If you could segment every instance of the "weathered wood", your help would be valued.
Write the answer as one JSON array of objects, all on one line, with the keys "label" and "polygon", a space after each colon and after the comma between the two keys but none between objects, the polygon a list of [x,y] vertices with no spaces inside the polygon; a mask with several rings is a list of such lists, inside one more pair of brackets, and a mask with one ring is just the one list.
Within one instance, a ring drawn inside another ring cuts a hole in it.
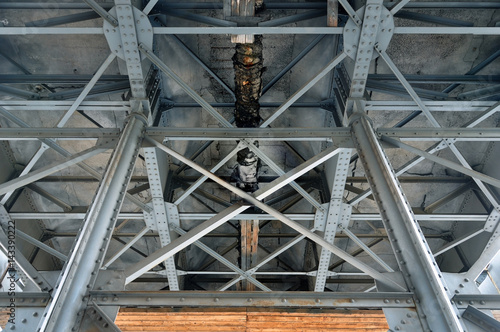
[{"label": "weathered wood", "polygon": [[145,309],[138,308],[122,308],[115,323],[125,332],[184,331],[236,331],[255,332],[330,331],[345,332],[349,331],[360,332],[387,332],[388,326],[382,311],[376,310],[290,309],[258,308],[152,308]]}]

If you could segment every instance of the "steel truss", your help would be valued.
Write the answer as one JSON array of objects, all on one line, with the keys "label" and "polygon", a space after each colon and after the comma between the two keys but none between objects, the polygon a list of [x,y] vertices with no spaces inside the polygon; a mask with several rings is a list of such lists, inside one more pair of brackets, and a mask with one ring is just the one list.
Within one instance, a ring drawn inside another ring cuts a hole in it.
[{"label": "steel truss", "polygon": [[[495,328],[496,323],[486,316],[490,309],[500,310],[499,295],[480,294],[475,281],[500,250],[500,202],[492,187],[500,188],[500,179],[472,168],[459,149],[461,142],[492,142],[500,140],[500,131],[486,122],[500,110],[499,102],[486,100],[422,100],[422,92],[411,84],[434,82],[452,83],[443,93],[446,97],[459,84],[490,84],[495,90],[473,92],[498,95],[498,76],[472,76],[499,56],[495,53],[477,69],[463,75],[404,75],[385,51],[394,34],[500,36],[500,27],[471,27],[469,23],[400,10],[459,7],[472,9],[499,8],[494,2],[425,2],[369,0],[358,12],[345,0],[338,1],[347,14],[345,26],[286,27],[282,25],[327,15],[329,22],[337,22],[338,9],[331,7],[335,0],[324,3],[268,3],[268,9],[312,10],[250,25],[192,13],[190,9],[224,9],[221,3],[167,3],[150,0],[142,10],[128,0],[106,3],[84,0],[85,4],[61,3],[59,9],[92,9],[92,11],[52,18],[47,22],[30,21],[27,27],[0,27],[1,38],[44,35],[93,35],[106,37],[111,50],[93,75],[30,75],[0,75],[1,84],[43,83],[43,87],[54,82],[86,84],[82,89],[44,94],[1,85],[0,92],[22,100],[0,100],[0,115],[10,127],[0,127],[0,141],[39,141],[41,145],[17,177],[0,184],[0,250],[9,256],[8,226],[14,220],[84,220],[78,233],[51,232],[52,238],[76,236],[72,250],[66,254],[19,230],[18,237],[66,263],[58,272],[37,271],[26,257],[18,251],[15,266],[21,276],[23,292],[16,295],[23,322],[38,331],[120,331],[114,322],[119,306],[286,307],[384,309],[391,331],[477,331],[482,324]],[[276,100],[261,104],[274,109],[258,128],[235,128],[222,111],[232,103],[209,103],[154,51],[153,38],[165,38],[177,44],[234,98],[230,86],[176,35],[204,35],[208,34],[269,35],[315,35],[308,44],[263,90],[264,94],[325,38],[344,36],[344,45],[335,57],[322,59],[324,66],[285,101]],[[213,231],[235,220],[253,220],[262,227],[277,220],[294,231],[283,234],[259,234],[260,238],[292,238],[271,251],[260,245],[267,254],[248,269],[224,256],[237,245],[220,253],[202,240],[213,237],[236,237],[240,234]],[[157,105],[151,100],[146,63],[162,72],[194,100],[194,104],[162,99],[164,110],[199,106],[217,121],[221,128],[156,126]],[[406,183],[404,174],[426,159],[461,173],[458,177],[425,177],[416,181],[434,183],[457,181],[463,185],[425,207],[410,207],[401,183]],[[35,185],[49,180],[48,176],[76,164],[90,175],[83,180],[99,182],[99,187],[86,213],[78,210]],[[252,195],[233,186],[219,171],[243,148],[249,148],[277,175]],[[291,107],[329,111],[345,125],[336,127],[298,128],[273,126]],[[460,249],[462,244],[485,235],[489,238],[480,256],[462,273],[443,273],[435,257]],[[123,129],[65,127],[76,111],[131,113]],[[8,211],[7,206],[25,186],[55,203],[65,212]],[[309,271],[293,269],[279,256],[308,240],[319,259]],[[483,213],[434,213],[438,208],[473,190],[485,202]],[[336,87],[345,98],[305,102],[297,101],[322,79],[336,76]],[[302,161],[295,167],[285,170],[255,142],[280,142]],[[420,224],[430,222],[474,223],[481,226],[455,238],[445,234],[423,233]],[[215,141],[234,145],[231,151],[208,171],[194,160]],[[65,112],[53,128],[31,127],[15,113],[49,111]],[[414,111],[415,115],[396,128],[385,125],[374,128],[366,113]],[[213,291],[184,292],[182,279],[213,274],[226,277]],[[265,277],[270,275],[312,280],[308,292],[278,291]],[[386,89],[396,91],[396,87],[383,86],[383,81],[399,82],[410,101],[368,100],[366,90]],[[192,245],[214,258],[199,269],[186,270],[180,262],[184,251]],[[443,127],[436,119],[437,112],[473,113],[473,119],[460,127]],[[145,278],[167,281],[169,291],[125,291],[125,286]],[[88,101],[95,89],[128,90],[129,100]],[[164,15],[188,19],[192,26],[153,26],[147,16]],[[107,150],[114,151],[104,174],[82,161]],[[147,176],[138,180],[145,187],[127,192],[138,156],[144,159]],[[369,282],[369,288],[359,292],[327,292],[333,281],[352,283]],[[400,148],[419,156],[394,170],[388,153]],[[198,151],[189,157],[170,147],[171,142],[203,141]],[[394,16],[448,25],[431,27],[389,25]],[[292,143],[315,142],[322,150],[304,159]],[[52,27],[61,24],[84,21],[102,16],[104,27]],[[374,247],[385,239],[390,243],[396,263],[385,261]],[[370,63],[377,57],[387,65],[393,75],[370,75]],[[43,167],[34,167],[50,148],[65,158]],[[60,144],[85,141],[96,145],[77,153],[66,151]],[[229,202],[202,189],[216,185],[239,199]],[[242,279],[265,292],[236,292],[229,290]],[[0,10],[39,8],[40,3],[0,3]],[[348,176],[358,155],[363,164],[366,180]],[[113,266],[130,251],[143,255],[120,270]],[[431,127],[401,127],[422,112]],[[210,210],[186,212],[179,207],[191,198]],[[119,58],[127,75],[102,75]],[[135,247],[150,238],[157,238],[160,245],[145,253]],[[348,238],[360,248],[351,253],[337,245],[337,239]],[[181,185],[183,171],[189,167],[202,175]],[[263,266],[277,259],[289,270],[264,271]],[[368,224],[374,232],[354,233],[351,226],[356,222]],[[358,203],[374,200],[369,213],[356,211]],[[345,77],[339,74],[338,65],[351,60],[352,66]],[[299,206],[299,202],[308,206],[306,213],[288,213],[286,209]],[[112,239],[128,238],[114,251],[107,252]],[[130,221],[141,224],[137,232],[121,231]],[[447,242],[431,251],[431,241],[446,236]],[[450,151],[459,163],[436,155],[438,151]],[[136,211],[121,211],[125,198],[136,207]],[[354,266],[355,272],[332,271],[343,264]],[[9,306],[9,295],[0,292],[0,306]],[[183,228],[183,221],[202,221],[190,229]],[[55,96],[75,94],[71,100],[50,100]],[[148,190],[151,198],[145,201],[135,194]],[[225,267],[215,270],[206,270],[214,261]],[[273,204],[292,198],[289,203],[278,209]],[[354,198],[346,199],[345,190],[356,193]],[[184,166],[177,167],[168,158],[180,161]],[[289,185],[293,190],[284,193],[279,190]],[[315,181],[303,180],[315,172]],[[318,200],[316,192],[320,190],[324,200]],[[364,237],[376,239],[365,244]]]}]

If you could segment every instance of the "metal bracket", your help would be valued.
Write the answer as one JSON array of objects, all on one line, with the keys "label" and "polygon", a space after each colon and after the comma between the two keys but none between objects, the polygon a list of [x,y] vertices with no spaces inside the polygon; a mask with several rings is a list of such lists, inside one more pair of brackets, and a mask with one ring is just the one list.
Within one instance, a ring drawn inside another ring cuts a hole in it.
[{"label": "metal bracket", "polygon": [[484,226],[484,231],[489,232],[493,232],[498,224],[498,223],[500,219],[500,212],[495,209],[493,209],[489,215]]}]

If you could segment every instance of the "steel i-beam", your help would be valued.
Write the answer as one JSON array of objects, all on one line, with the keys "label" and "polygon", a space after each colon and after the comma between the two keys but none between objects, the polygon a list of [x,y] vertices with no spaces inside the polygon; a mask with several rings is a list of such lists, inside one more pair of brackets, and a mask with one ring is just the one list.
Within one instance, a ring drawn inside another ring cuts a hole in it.
[{"label": "steel i-beam", "polygon": [[428,329],[435,331],[463,332],[464,328],[458,318],[459,313],[456,307],[450,303],[451,294],[447,293],[445,282],[431,251],[391,166],[376,136],[369,119],[363,113],[356,113],[351,119],[351,130],[353,138],[372,190],[373,195],[381,213],[383,223],[396,256],[401,271],[408,286],[414,293],[419,302],[417,310],[423,330]]},{"label": "steel i-beam", "polygon": [[144,136],[147,120],[142,114],[133,112],[115,149],[97,192],[69,258],[57,283],[51,303],[47,308],[39,328],[39,332],[60,331],[71,331],[77,321],[78,313],[86,306],[88,291],[92,289],[94,283],[109,243],[116,220],[125,196],[126,190],[131,177],[137,155]]}]

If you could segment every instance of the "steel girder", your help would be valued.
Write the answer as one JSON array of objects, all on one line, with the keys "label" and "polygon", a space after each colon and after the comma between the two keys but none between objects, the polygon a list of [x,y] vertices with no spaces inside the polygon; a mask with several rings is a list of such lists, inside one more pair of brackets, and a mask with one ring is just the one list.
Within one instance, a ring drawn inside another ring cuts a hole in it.
[{"label": "steel girder", "polygon": [[[491,299],[486,296],[475,295],[454,295],[453,300],[456,307],[451,306],[445,303],[448,299],[443,294],[438,282],[437,290],[440,294],[436,296],[418,286],[412,289],[412,293],[360,293],[344,295],[327,293],[307,294],[265,294],[257,293],[235,294],[227,293],[190,295],[186,294],[159,294],[145,294],[110,293],[94,291],[89,292],[96,298],[90,305],[99,313],[101,307],[111,305],[152,305],[156,304],[180,306],[195,304],[206,306],[248,306],[259,305],[266,301],[267,305],[274,306],[298,306],[299,300],[304,306],[321,307],[370,308],[382,308],[398,317],[398,311],[416,307],[419,312],[426,312],[425,303],[415,303],[414,298],[436,298],[440,301],[445,323],[435,323],[440,320],[427,319],[432,326],[437,326],[444,331],[445,324],[453,326],[451,330],[460,331],[461,327],[452,316],[456,308],[464,310],[462,302],[474,301],[480,309],[489,309],[498,308],[498,299]],[[395,140],[406,140],[417,141],[436,140],[442,143],[428,152],[433,153],[446,147],[451,147],[456,141],[499,140],[498,131],[494,128],[472,128],[498,110],[498,104],[490,101],[466,102],[432,101],[422,101],[415,92],[404,76],[398,76],[396,71],[396,76],[403,84],[415,101],[410,102],[400,101],[366,101],[363,109],[368,111],[388,110],[407,111],[421,110],[432,120],[432,112],[466,110],[483,112],[481,116],[464,128],[419,128],[418,130],[405,128],[398,129],[384,128],[377,128],[372,133],[370,126],[365,126],[365,132],[373,134],[371,138],[367,139],[377,152],[383,155],[378,137],[389,138],[390,142],[396,144]],[[189,86],[184,85],[184,89],[201,105],[215,116],[226,128],[197,128],[180,130],[176,128],[146,128],[146,124],[138,124],[147,131],[148,141],[145,145],[145,151],[152,151],[151,146],[161,147],[159,141],[168,140],[236,140],[249,139],[287,141],[325,141],[335,144],[339,147],[352,147],[352,141],[349,127],[336,129],[328,128],[300,129],[296,128],[261,128],[247,131],[243,137],[239,131],[231,129],[230,121],[223,118],[214,107],[218,107],[206,102]],[[4,107],[6,111],[27,110],[58,109],[67,111],[66,115],[61,121],[57,128],[40,128],[0,129],[0,137],[4,139],[16,140],[37,138],[49,143],[56,149],[54,141],[45,140],[49,138],[59,139],[64,138],[88,139],[119,138],[125,141],[128,134],[119,135],[118,131],[113,129],[85,130],[77,128],[61,128],[72,113],[78,110],[123,111],[135,110],[140,105],[148,111],[148,104],[144,100],[128,102],[94,102],[84,101],[86,96],[115,56],[113,53],[103,63],[86,87],[74,101],[69,102],[47,101],[28,101],[24,102],[0,101],[0,106]],[[498,226],[498,217],[494,211],[488,214],[474,215],[438,215],[434,214],[420,215],[412,215],[409,206],[405,206],[401,214],[411,217],[408,223],[426,220],[433,220],[454,221],[459,220],[480,221],[485,223],[484,228],[473,231],[454,241],[432,254],[438,255],[484,232],[491,232],[492,236],[483,253],[467,274],[468,279],[475,279],[482,271],[498,250],[498,245],[494,231]],[[225,33],[250,34],[344,34],[346,30],[341,27],[333,28],[315,27],[309,28],[291,27],[265,27],[263,23],[260,27],[213,28],[187,27],[180,28],[176,27],[151,28],[153,34],[221,34]],[[245,219],[280,220],[299,230],[300,234],[293,240],[272,253],[260,263],[259,267],[267,261],[287,250],[307,236],[323,246],[324,256],[329,258],[330,254],[326,249],[332,250],[340,255],[344,254],[328,244],[327,238],[316,237],[309,229],[303,229],[297,226],[296,221],[312,221],[316,215],[312,214],[281,215],[252,197],[240,195],[272,215],[257,213],[248,218],[246,214]],[[220,214],[194,213],[181,213],[177,216],[177,220],[196,219],[208,221],[202,225],[212,224],[210,229],[196,232],[189,231],[190,235],[180,237],[173,249],[164,233],[162,241],[169,249],[168,254],[172,255],[166,260],[173,260],[173,252],[192,243],[200,245],[199,239],[205,234],[216,226],[228,220],[241,218],[237,214],[248,208],[247,204],[237,203]],[[412,27],[394,27],[394,34],[457,34],[496,35],[500,34],[499,28],[489,27],[459,27],[455,28],[447,27],[430,28]],[[100,35],[105,33],[105,28],[46,28],[40,27],[24,28],[0,28],[0,35],[7,36],[11,35],[38,34],[93,34]],[[305,91],[347,56],[342,53],[287,101],[274,103],[278,108],[274,114],[264,122],[263,127],[269,124],[296,101],[300,96]],[[114,216],[110,218],[111,224],[118,219],[128,218],[139,219],[147,219],[144,215],[168,213],[161,195],[156,193],[152,208],[137,199],[135,201],[146,212],[128,213],[115,211]],[[291,182],[290,177],[294,179],[305,171],[317,166],[327,158],[339,151],[329,148],[312,159],[305,166],[286,174],[266,188],[269,191],[274,191],[285,184]],[[114,17],[99,5],[93,1],[87,0],[88,4],[113,27],[117,27],[120,31],[121,37],[126,38],[125,34],[129,34],[134,28],[134,21],[130,31],[127,26],[123,27],[118,27],[118,23],[129,23],[126,15]],[[486,8],[487,4],[481,3],[418,3],[406,1],[400,1],[394,6],[388,8],[393,16],[402,8],[415,8],[422,4],[434,7],[464,6]],[[132,68],[139,62],[134,59],[125,59],[128,67],[135,70],[129,71],[133,96],[140,99],[144,99],[144,86],[142,86],[142,68]],[[406,285],[399,280],[390,278],[369,268],[346,255],[347,259],[363,269],[380,282],[390,283],[393,287],[411,285],[413,281],[409,282],[410,276],[405,275],[405,267],[401,268],[406,279]],[[128,50],[132,52],[141,51],[180,84],[184,84],[163,62],[158,60],[148,46],[137,46]],[[159,232],[168,232],[170,227],[178,227],[178,225],[169,225],[169,217],[160,220],[166,225],[144,228],[117,254],[122,254],[147,232],[151,228],[158,228]],[[342,202],[341,196],[344,191],[341,187],[337,192],[332,191],[333,202],[350,207],[370,195],[372,190],[369,190],[348,202]],[[359,214],[355,213],[350,216],[351,220],[377,221],[387,219],[387,209],[382,208],[382,217],[378,214]],[[401,208],[405,200],[398,196],[400,189],[396,189],[398,195],[388,195],[387,191],[373,190],[374,197],[380,203],[380,196],[386,202],[392,199],[397,199],[396,205]],[[359,26],[368,18],[366,12],[363,18],[350,7],[346,1],[340,1],[355,24]],[[39,215],[40,218],[76,218],[83,219],[84,213],[48,213]],[[257,280],[260,273],[255,270],[243,271],[236,266],[230,266],[235,272],[249,280],[257,281],[257,285],[262,284]],[[382,158],[375,161],[364,155],[360,158],[368,163],[368,169],[373,170],[378,167],[389,167]],[[391,242],[402,242],[404,230],[387,227],[389,237]],[[397,183],[395,174],[387,174],[377,180],[377,185],[371,187],[380,188],[378,184]],[[33,218],[33,214],[12,212],[9,217],[20,219]],[[423,272],[432,274],[439,273],[439,269],[424,264],[420,266]],[[359,81],[353,87],[361,86],[361,91],[357,90],[351,97],[359,98],[363,96],[365,83]],[[128,282],[139,274],[136,266],[127,270]],[[87,278],[94,269],[83,264],[79,271]],[[146,15],[153,10],[158,1],[149,2],[143,11]],[[493,196],[489,195],[486,187],[481,188],[496,209],[498,205]],[[480,187],[479,180],[489,180],[476,172],[469,172],[470,176],[477,180]],[[170,268],[169,282],[184,271],[175,270]],[[135,11],[129,2],[117,0],[117,4],[129,7],[122,10]],[[31,4],[14,4],[0,4],[0,8],[7,7],[12,8],[17,5],[25,8]],[[45,294],[34,294],[33,298],[39,298],[41,303],[49,297]],[[87,282],[71,287],[77,292],[81,292]],[[205,251],[213,253],[220,261],[225,259],[209,248],[205,247]],[[394,69],[389,58],[380,49],[383,59]],[[284,20],[295,20],[311,15],[306,13],[298,17],[289,17]],[[109,194],[101,193],[103,197],[110,200],[119,194]],[[161,180],[150,175],[150,186]],[[359,143],[359,131],[354,127],[355,135],[354,141]],[[358,73],[362,79],[367,78],[368,70]],[[67,7],[76,8],[77,4],[61,4],[61,8]],[[52,303],[61,303],[58,297],[60,293],[56,293]],[[362,242],[357,243],[370,254],[374,254],[368,247],[364,248]],[[345,227],[345,231],[356,242],[356,237]],[[46,146],[44,146],[35,157],[33,163],[43,152]],[[321,272],[326,275],[333,273],[322,267]],[[432,253],[424,254],[426,260],[431,261]],[[82,245],[82,249],[91,251],[90,245]],[[76,308],[68,304],[68,310],[74,313]],[[326,4],[315,4],[311,3],[307,5],[318,6],[326,7]],[[99,203],[95,203],[89,211],[99,207]],[[399,259],[399,263],[403,266],[407,259]],[[123,158],[135,159],[134,153]],[[397,173],[401,174],[410,168],[405,167]],[[363,143],[364,147],[357,150],[361,154],[367,145]],[[204,177],[211,177],[215,180],[212,174],[206,173]],[[190,4],[179,3],[178,7],[187,6]],[[229,158],[221,161],[220,166],[224,165]],[[28,299],[31,294],[23,294],[22,297]],[[461,159],[464,169],[469,166]],[[405,253],[396,253],[396,257],[404,256]],[[131,174],[121,180],[127,182]],[[162,261],[166,258],[164,252],[160,260],[154,260]],[[193,190],[187,190],[184,199]],[[179,228],[175,230],[182,234],[184,230]],[[108,267],[113,261],[108,261],[104,266]],[[147,271],[144,267],[140,267],[141,273]],[[116,204],[121,205],[122,195]],[[192,19],[204,19],[190,15]],[[296,7],[304,4],[289,4]],[[117,148],[115,156],[121,152]],[[422,154],[431,159],[430,154]],[[194,186],[202,185],[202,180]],[[93,176],[100,177],[94,171]],[[68,259],[73,260],[74,253]],[[317,275],[320,271],[308,275]],[[414,278],[419,275],[412,272]],[[403,147],[404,143],[396,143]],[[84,220],[89,221],[91,215]],[[77,240],[81,243],[82,236]],[[63,282],[66,275],[62,274]],[[372,2],[376,5],[382,2]],[[452,143],[443,140],[450,139]],[[415,165],[415,160],[409,164]],[[101,318],[106,314],[100,313]],[[266,25],[277,24],[271,22]],[[73,158],[66,154],[66,158]],[[213,173],[218,169],[211,169]],[[219,181],[219,185],[226,186]],[[153,256],[146,260],[153,260]],[[169,4],[160,4],[165,7]],[[419,319],[424,320],[421,314]],[[457,150],[453,151],[459,156]],[[262,289],[267,290],[265,285]],[[313,14],[318,15],[319,11]],[[193,163],[192,167],[197,168]],[[293,271],[288,274],[293,275]],[[6,299],[0,297],[2,301]],[[138,89],[133,90],[134,86]]]}]

